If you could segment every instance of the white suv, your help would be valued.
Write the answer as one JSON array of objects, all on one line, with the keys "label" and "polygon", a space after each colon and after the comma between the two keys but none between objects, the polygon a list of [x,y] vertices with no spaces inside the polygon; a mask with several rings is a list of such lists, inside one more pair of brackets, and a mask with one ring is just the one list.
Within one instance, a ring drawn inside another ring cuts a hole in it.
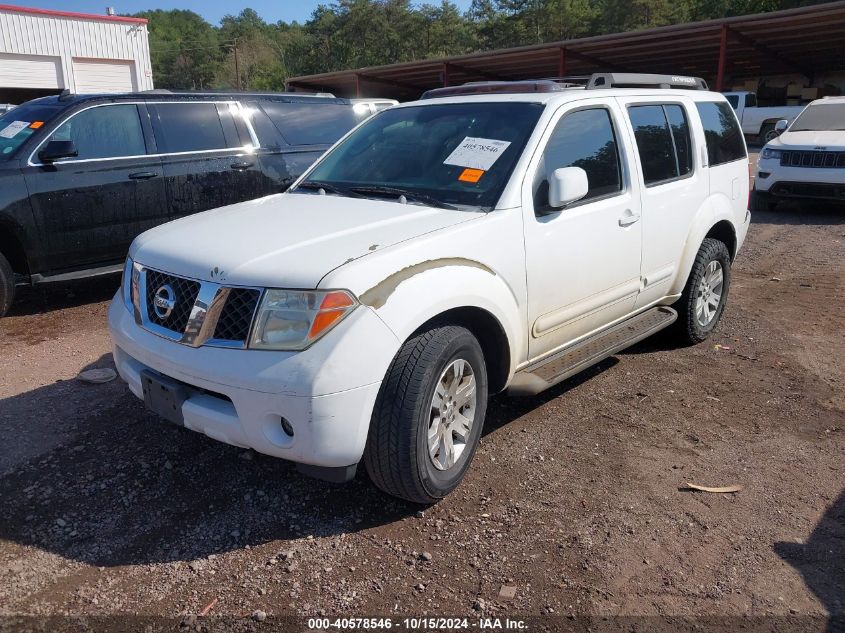
[{"label": "white suv", "polygon": [[286,193],[206,212],[153,229],[136,238],[109,314],[116,366],[133,393],[162,417],[221,441],[296,462],[305,473],[337,482],[352,478],[361,459],[375,484],[392,495],[427,504],[448,494],[465,474],[480,438],[489,394],[505,390],[515,394],[536,393],[671,324],[689,343],[705,340],[719,320],[728,296],[731,264],[747,233],[749,177],[746,147],[734,113],[724,97],[693,78],[646,75],[594,75],[584,90],[542,81],[466,87],[467,93],[406,103],[378,113],[345,136]]},{"label": "white suv", "polygon": [[833,97],[812,101],[787,129],[785,121],[779,121],[780,127],[786,129],[779,137],[765,145],[759,156],[755,181],[754,204],[761,210],[774,210],[779,202],[789,199],[812,199],[845,202],[845,97]]}]

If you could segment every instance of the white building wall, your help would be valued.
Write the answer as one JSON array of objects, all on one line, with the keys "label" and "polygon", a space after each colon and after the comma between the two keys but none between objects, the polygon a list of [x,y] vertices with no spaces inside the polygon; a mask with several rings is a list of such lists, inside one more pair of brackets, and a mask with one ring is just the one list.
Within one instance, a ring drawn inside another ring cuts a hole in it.
[{"label": "white building wall", "polygon": [[46,12],[42,14],[0,8],[0,64],[24,55],[31,59],[42,57],[60,58],[60,89],[68,88],[72,92],[78,91],[74,80],[73,63],[75,58],[79,61],[102,60],[118,60],[133,63],[134,83],[138,90],[148,90],[154,88],[149,51],[148,33],[146,24],[139,22],[119,21],[107,18],[66,16]]}]

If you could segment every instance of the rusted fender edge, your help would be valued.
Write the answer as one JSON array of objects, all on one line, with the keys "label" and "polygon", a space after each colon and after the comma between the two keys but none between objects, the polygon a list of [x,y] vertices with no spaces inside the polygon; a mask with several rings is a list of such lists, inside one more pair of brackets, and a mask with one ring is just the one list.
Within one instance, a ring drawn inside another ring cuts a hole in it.
[{"label": "rusted fender edge", "polygon": [[477,268],[495,276],[495,272],[485,265],[477,261],[458,257],[450,257],[426,261],[406,267],[397,272],[392,274],[362,294],[360,298],[361,303],[376,309],[381,308],[401,283],[419,274],[431,270],[451,266],[456,266]]}]

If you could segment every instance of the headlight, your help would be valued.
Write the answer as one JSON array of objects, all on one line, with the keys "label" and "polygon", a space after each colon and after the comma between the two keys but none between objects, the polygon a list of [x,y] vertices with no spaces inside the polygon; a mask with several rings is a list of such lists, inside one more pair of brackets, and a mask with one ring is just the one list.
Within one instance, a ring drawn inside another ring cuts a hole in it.
[{"label": "headlight", "polygon": [[764,147],[761,152],[760,157],[762,159],[781,159],[782,150],[778,150],[769,148],[768,147]]},{"label": "headlight", "polygon": [[323,291],[308,291],[273,289],[268,289],[265,293],[258,311],[249,346],[254,349],[301,350],[307,347],[324,335],[355,309],[358,304],[353,294],[343,290]]}]

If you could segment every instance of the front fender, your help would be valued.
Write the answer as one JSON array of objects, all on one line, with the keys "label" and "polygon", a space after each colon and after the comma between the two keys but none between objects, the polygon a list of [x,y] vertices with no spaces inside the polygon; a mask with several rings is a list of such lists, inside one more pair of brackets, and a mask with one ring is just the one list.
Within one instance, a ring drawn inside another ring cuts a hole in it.
[{"label": "front fender", "polygon": [[524,321],[516,296],[504,279],[489,267],[474,260],[452,257],[428,260],[405,268],[391,275],[360,295],[361,303],[371,307],[394,333],[399,341],[404,342],[424,323],[450,310],[470,307],[485,310],[497,320],[508,340],[510,363],[509,378],[513,375],[518,359],[526,357],[526,336],[519,324]]}]

